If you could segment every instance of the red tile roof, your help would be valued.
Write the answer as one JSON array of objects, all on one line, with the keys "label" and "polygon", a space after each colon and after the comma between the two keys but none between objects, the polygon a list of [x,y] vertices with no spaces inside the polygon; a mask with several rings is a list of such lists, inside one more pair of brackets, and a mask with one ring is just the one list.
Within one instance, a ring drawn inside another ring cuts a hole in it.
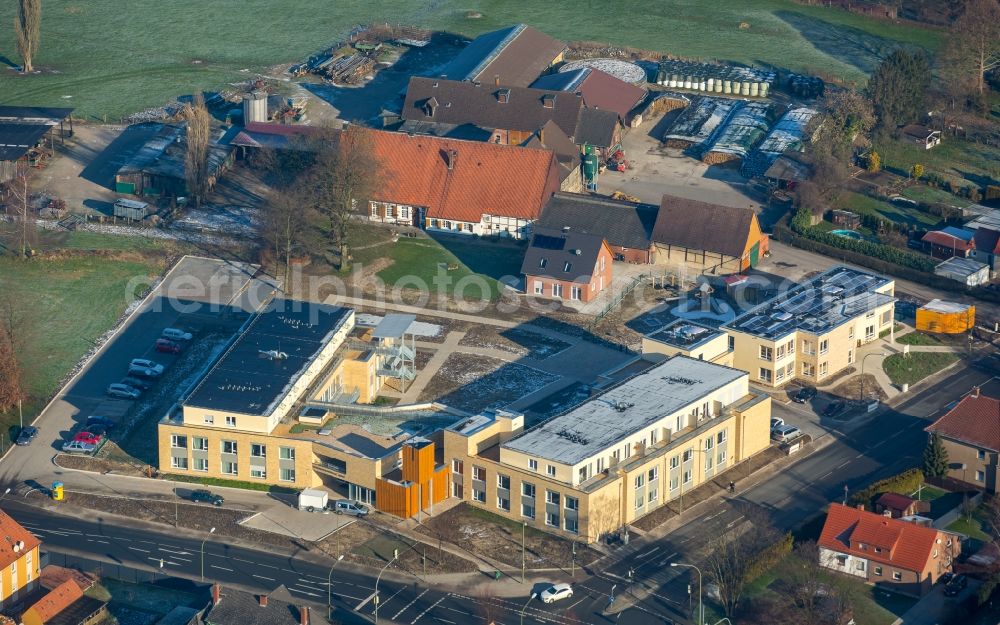
[{"label": "red tile roof", "polygon": [[923,571],[931,557],[939,534],[937,530],[858,509],[833,503],[830,508],[818,543],[820,547],[886,564],[909,571]]},{"label": "red tile roof", "polygon": [[[383,131],[368,131],[381,171],[380,188],[372,199],[427,208],[427,217],[478,223],[484,214],[535,220],[550,197],[559,187],[559,177],[553,151],[426,136],[411,136],[407,134]],[[453,165],[449,170],[449,158]]]},{"label": "red tile roof", "polygon": [[922,239],[923,242],[931,243],[942,247],[951,248],[957,251],[965,252],[976,248],[974,241],[965,241],[958,237],[943,231],[931,231],[924,235]]},{"label": "red tile roof", "polygon": [[[0,511],[0,567],[8,566],[24,556],[25,553],[39,546],[42,542],[5,512]],[[37,558],[35,565],[37,567]]]},{"label": "red tile roof", "polygon": [[34,611],[42,623],[49,621],[84,596],[78,584],[73,580],[67,580],[50,591],[30,608],[29,611]]},{"label": "red tile roof", "polygon": [[937,432],[940,436],[977,447],[1000,452],[1000,400],[977,393],[966,396],[947,413],[925,429],[930,432]]},{"label": "red tile roof", "polygon": [[905,511],[915,500],[902,494],[894,493],[885,493],[880,496],[876,502],[878,505],[895,510]]}]

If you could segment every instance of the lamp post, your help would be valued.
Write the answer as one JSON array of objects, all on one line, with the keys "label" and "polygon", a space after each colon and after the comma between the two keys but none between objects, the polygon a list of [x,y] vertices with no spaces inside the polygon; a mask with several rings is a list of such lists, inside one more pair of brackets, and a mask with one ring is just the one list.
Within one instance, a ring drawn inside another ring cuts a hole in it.
[{"label": "lamp post", "polygon": [[332,619],[331,613],[332,605],[332,574],[335,567],[344,559],[344,555],[339,555],[335,563],[331,567],[328,576],[328,609],[327,613],[328,617],[328,620]]},{"label": "lamp post", "polygon": [[374,621],[375,625],[378,625],[378,609],[379,601],[378,586],[382,575],[389,566],[399,558],[398,551],[394,556],[381,570],[376,580],[374,591],[374,597],[373,599],[375,604],[374,615]]},{"label": "lamp post", "polygon": [[534,598],[536,597],[536,593],[531,593],[528,600],[524,604],[520,613],[520,625],[523,625],[524,620],[524,614],[527,607]]},{"label": "lamp post", "polygon": [[863,403],[864,399],[864,370],[865,362],[869,356],[881,356],[885,357],[887,354],[880,352],[876,353],[874,352],[865,355],[862,360],[861,372],[860,385],[860,396],[859,398]]},{"label": "lamp post", "polygon": [[[204,547],[208,537],[206,537],[201,543],[200,551],[201,557],[201,579],[203,582],[205,578],[204,573]],[[216,528],[212,527],[209,532],[209,535],[214,534]]]},{"label": "lamp post", "polygon": [[521,584],[525,583],[526,558],[525,557],[525,532],[527,523],[522,521],[522,532],[521,541],[522,545],[521,580]]},{"label": "lamp post", "polygon": [[698,625],[705,625],[704,616],[704,610],[702,590],[702,574],[700,570],[697,566],[689,564],[677,562],[671,562],[670,567],[682,567],[691,568],[698,572],[699,586],[699,616]]}]

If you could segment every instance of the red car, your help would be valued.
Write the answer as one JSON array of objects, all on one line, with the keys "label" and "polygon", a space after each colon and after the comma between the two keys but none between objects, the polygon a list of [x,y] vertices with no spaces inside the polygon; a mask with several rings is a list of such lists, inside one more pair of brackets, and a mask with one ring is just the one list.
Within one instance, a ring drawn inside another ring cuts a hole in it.
[{"label": "red car", "polygon": [[92,445],[98,445],[103,437],[94,434],[88,431],[81,431],[76,434],[72,440],[76,442],[80,442]]},{"label": "red car", "polygon": [[181,351],[181,347],[178,343],[165,339],[158,339],[155,344],[155,351],[162,353],[179,354]]}]

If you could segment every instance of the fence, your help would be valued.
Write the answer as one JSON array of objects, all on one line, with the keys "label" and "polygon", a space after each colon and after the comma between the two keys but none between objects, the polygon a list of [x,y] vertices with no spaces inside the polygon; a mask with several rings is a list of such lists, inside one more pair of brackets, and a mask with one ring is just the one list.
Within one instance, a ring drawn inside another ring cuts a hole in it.
[{"label": "fence", "polygon": [[591,329],[597,325],[601,320],[618,306],[630,294],[641,284],[650,278],[647,274],[642,274],[637,276],[627,285],[620,290],[605,307],[602,311],[597,314],[590,325]]}]

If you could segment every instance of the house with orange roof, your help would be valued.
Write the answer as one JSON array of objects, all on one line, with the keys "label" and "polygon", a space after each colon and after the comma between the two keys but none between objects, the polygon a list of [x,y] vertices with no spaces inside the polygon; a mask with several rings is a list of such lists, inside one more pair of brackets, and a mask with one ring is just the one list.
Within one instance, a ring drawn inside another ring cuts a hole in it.
[{"label": "house with orange roof", "polygon": [[39,548],[41,541],[6,513],[0,510],[0,609],[17,602],[19,598],[32,591],[37,587],[40,576]]},{"label": "house with orange roof", "polygon": [[925,594],[943,573],[951,571],[954,559],[961,553],[961,541],[959,535],[866,511],[861,507],[855,508],[834,503],[830,507],[819,540],[819,564],[826,568],[862,579],[868,583],[885,586],[897,592],[918,596]]},{"label": "house with orange roof", "polygon": [[925,429],[929,432],[938,434],[948,455],[949,465],[947,477],[967,483],[992,493],[998,492],[998,476],[997,465],[1000,460],[1000,399],[986,396],[976,387],[972,392],[964,397],[944,415]]},{"label": "house with orange roof", "polygon": [[553,151],[439,137],[373,130],[368,132],[372,148],[381,170],[378,188],[369,199],[369,220],[387,223],[422,226],[429,231],[488,236],[526,237],[531,223],[538,219],[548,199],[560,186],[560,177]]}]

